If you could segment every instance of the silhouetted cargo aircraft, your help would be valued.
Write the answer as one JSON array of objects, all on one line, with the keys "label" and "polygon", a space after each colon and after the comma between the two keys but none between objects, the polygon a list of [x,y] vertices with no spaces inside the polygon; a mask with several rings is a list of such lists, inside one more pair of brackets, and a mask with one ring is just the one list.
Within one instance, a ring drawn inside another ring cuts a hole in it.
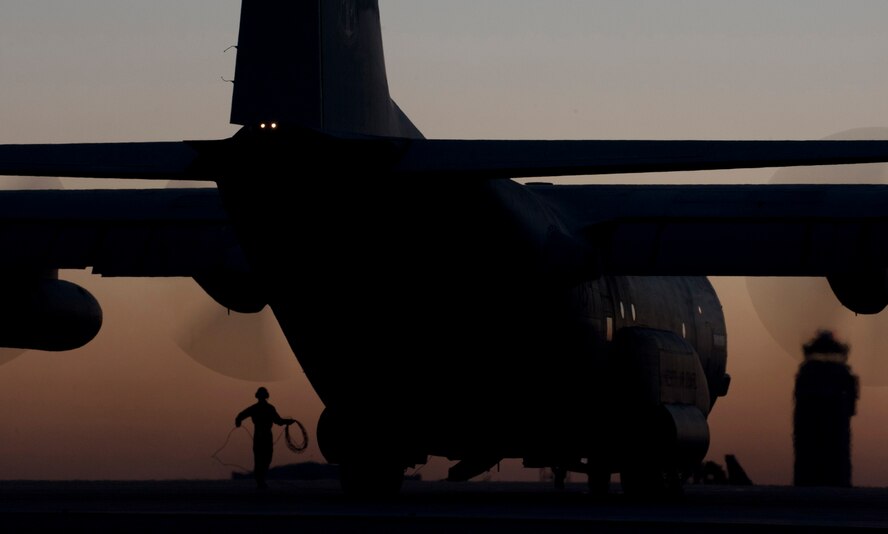
[{"label": "silhouetted cargo aircraft", "polygon": [[86,290],[56,278],[57,269],[90,269],[102,276],[192,276],[215,300],[234,311],[255,312],[269,305],[325,408],[317,430],[321,450],[329,461],[340,464],[344,488],[355,493],[397,491],[405,468],[426,462],[430,454],[457,460],[450,478],[467,480],[506,458],[522,458],[527,466],[586,472],[593,487],[604,488],[612,472],[620,472],[627,490],[662,491],[672,488],[703,459],[709,444],[708,415],[717,398],[727,393],[725,324],[720,303],[705,275],[822,276],[848,308],[861,313],[878,313],[888,302],[888,188],[877,186],[644,186],[519,184],[509,178],[880,162],[888,161],[887,142],[625,141],[514,141],[426,140],[388,95],[377,0],[243,0],[231,121],[244,127],[231,139],[158,143],[0,146],[0,173],[8,175],[212,180],[218,189],[0,192],[0,246],[19,266],[2,277],[6,304],[0,312],[0,347],[69,350],[87,343],[101,327],[101,307]]}]

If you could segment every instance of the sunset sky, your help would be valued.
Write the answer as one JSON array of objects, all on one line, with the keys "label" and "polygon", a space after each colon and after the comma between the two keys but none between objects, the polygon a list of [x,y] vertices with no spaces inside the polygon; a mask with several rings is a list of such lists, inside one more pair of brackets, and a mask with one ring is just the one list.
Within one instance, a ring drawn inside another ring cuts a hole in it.
[{"label": "sunset sky", "polygon": [[[888,126],[888,4],[882,0],[831,1],[821,0],[647,0],[628,2],[585,0],[380,0],[392,96],[429,138],[816,139],[853,128]],[[0,368],[0,479],[225,478],[230,472],[209,457],[226,439],[236,413],[249,404],[258,385],[221,376],[194,362],[177,345],[183,330],[200,331],[214,305],[191,280],[109,280],[66,271],[62,276],[88,287],[103,304],[106,324],[96,340],[84,349],[62,354],[26,352]],[[0,14],[0,143],[169,140],[223,138],[237,131],[228,121],[234,63],[237,34],[240,0],[6,0]],[[727,316],[732,391],[713,411],[711,458],[721,461],[724,454],[736,454],[754,482],[775,484],[792,482],[791,418],[793,379],[799,362],[772,339],[752,307],[743,278],[713,279]],[[861,485],[888,485],[888,387],[865,387],[853,425],[854,482]],[[266,383],[281,414],[298,417],[313,431],[321,406],[272,321],[264,323],[271,347],[289,379]],[[766,182],[773,170],[632,177],[631,182]],[[238,431],[220,456],[227,462],[251,465],[248,436]],[[301,458],[279,446],[274,463],[321,458],[315,445]],[[422,473],[432,479],[445,473],[448,462],[437,460]],[[536,477],[510,465],[495,477]],[[888,330],[875,327],[853,334],[875,336]],[[786,301],[786,314],[802,313]]]}]

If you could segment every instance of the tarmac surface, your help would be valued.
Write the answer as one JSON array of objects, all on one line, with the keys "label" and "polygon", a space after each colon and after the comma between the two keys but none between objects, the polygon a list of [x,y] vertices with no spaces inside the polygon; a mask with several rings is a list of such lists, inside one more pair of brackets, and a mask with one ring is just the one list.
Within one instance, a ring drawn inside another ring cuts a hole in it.
[{"label": "tarmac surface", "polygon": [[171,531],[246,532],[284,528],[300,533],[314,532],[359,533],[530,532],[789,532],[888,529],[888,489],[864,488],[848,489],[690,486],[681,498],[663,502],[633,500],[619,493],[618,485],[606,498],[594,498],[586,493],[584,484],[570,484],[561,492],[544,483],[487,483],[406,482],[401,496],[397,500],[370,502],[349,500],[342,495],[336,482],[299,482],[271,481],[271,489],[258,493],[249,481],[76,482],[0,482],[0,527],[5,532],[38,532],[70,530],[145,532]]}]

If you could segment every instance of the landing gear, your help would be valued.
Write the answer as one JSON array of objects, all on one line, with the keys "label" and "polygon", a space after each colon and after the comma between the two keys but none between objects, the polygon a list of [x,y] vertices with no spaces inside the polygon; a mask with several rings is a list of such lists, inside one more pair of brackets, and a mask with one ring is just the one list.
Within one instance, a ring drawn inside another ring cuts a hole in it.
[{"label": "landing gear", "polygon": [[604,497],[609,493],[610,489],[611,473],[607,470],[599,470],[590,468],[587,473],[588,479],[588,485],[589,495],[593,497]]},{"label": "landing gear", "polygon": [[565,489],[565,483],[567,476],[567,470],[565,467],[557,466],[552,468],[555,490],[561,491]]},{"label": "landing gear", "polygon": [[682,479],[677,468],[660,469],[648,466],[637,466],[621,471],[621,483],[624,493],[632,497],[643,498],[666,498],[677,497],[682,494]]},{"label": "landing gear", "polygon": [[360,436],[369,436],[376,432],[391,436],[393,432],[386,432],[383,422],[376,422],[382,429],[370,427],[359,422],[359,418],[343,418],[336,412],[325,409],[318,422],[317,440],[322,453],[328,462],[340,465],[340,481],[343,492],[350,497],[365,499],[388,499],[397,496],[402,486],[406,466],[421,462],[409,462],[404,460],[415,456],[394,454],[388,450],[379,450],[383,446],[362,442]]},{"label": "landing gear", "polygon": [[380,458],[355,458],[348,460],[344,460],[340,465],[340,481],[343,492],[350,497],[365,499],[390,499],[396,497],[400,491],[403,483],[404,468],[397,462]]}]

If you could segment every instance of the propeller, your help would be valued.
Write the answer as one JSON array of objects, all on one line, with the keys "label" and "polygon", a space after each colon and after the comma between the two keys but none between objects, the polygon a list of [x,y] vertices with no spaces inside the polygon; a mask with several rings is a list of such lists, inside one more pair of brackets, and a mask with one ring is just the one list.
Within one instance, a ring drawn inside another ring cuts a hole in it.
[{"label": "propeller", "polygon": [[[301,370],[270,308],[266,307],[258,314],[243,314],[230,311],[216,302],[192,280],[187,287],[176,285],[171,286],[169,299],[181,313],[174,315],[175,323],[171,326],[173,340],[179,348],[196,362],[209,369],[225,376],[241,380],[259,382],[274,382],[288,379]],[[164,188],[194,188],[213,187],[204,182],[181,181],[166,181]]]},{"label": "propeller", "polygon": [[[849,361],[865,386],[888,386],[888,313],[867,316],[857,315],[840,304],[825,278],[751,278],[746,279],[748,292],[755,310],[768,332],[789,355],[800,361],[803,357],[802,346],[813,338],[819,330],[831,330],[839,340],[851,346]],[[873,184],[888,183],[888,164],[865,164],[859,165],[780,169],[771,179],[770,183],[840,183]],[[888,128],[860,128],[829,136],[827,140],[888,140]]]},{"label": "propeller", "polygon": [[242,380],[261,382],[285,381],[301,370],[291,351],[269,307],[256,314],[243,314],[231,312],[205,296],[196,303],[193,309],[177,326],[173,336],[176,343],[188,356],[205,367],[226,376]]}]

